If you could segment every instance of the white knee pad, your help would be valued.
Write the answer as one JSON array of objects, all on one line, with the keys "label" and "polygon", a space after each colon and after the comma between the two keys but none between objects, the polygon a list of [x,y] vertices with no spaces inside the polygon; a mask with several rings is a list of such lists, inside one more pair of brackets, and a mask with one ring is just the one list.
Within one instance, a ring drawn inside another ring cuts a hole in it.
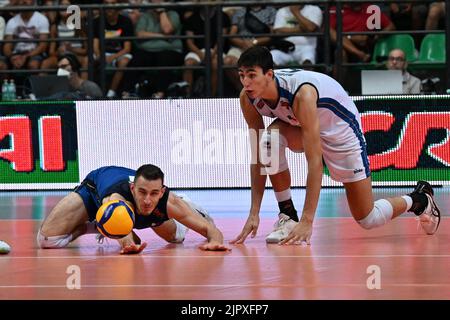
[{"label": "white knee pad", "polygon": [[374,202],[374,207],[370,213],[363,219],[356,221],[365,229],[370,229],[381,226],[385,224],[391,220],[393,215],[393,209],[392,204],[388,201],[384,199],[381,199]]},{"label": "white knee pad", "polygon": [[288,163],[286,157],[285,150],[288,145],[286,138],[280,134],[278,129],[271,130],[265,130],[261,137],[260,144],[260,155],[261,163],[265,166],[266,174],[273,175],[282,172],[288,169]]},{"label": "white knee pad", "polygon": [[169,242],[174,243],[181,243],[184,241],[186,233],[187,233],[188,229],[187,227],[177,221],[178,220],[173,219],[176,225],[176,230],[175,237]]},{"label": "white knee pad", "polygon": [[45,237],[47,236],[42,235],[41,231],[39,229],[37,236],[37,242],[40,248],[44,249],[53,248],[63,248],[67,246],[72,240],[73,237],[72,234],[57,236]]}]

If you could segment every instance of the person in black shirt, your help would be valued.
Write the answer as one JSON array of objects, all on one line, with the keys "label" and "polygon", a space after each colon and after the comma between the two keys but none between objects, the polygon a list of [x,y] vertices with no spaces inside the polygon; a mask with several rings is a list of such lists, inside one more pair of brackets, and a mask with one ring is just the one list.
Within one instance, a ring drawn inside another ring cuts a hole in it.
[{"label": "person in black shirt", "polygon": [[[185,22],[185,32],[187,36],[201,35],[205,35],[205,20],[209,21],[210,37],[211,67],[211,79],[212,95],[215,95],[217,87],[217,41],[218,37],[217,30],[217,22],[218,20],[217,7],[209,7],[209,17],[206,17],[204,8],[196,8],[193,13]],[[206,64],[205,59],[205,37],[192,39],[186,39],[186,46],[189,52],[184,59],[185,66],[196,66],[200,64]],[[185,70],[183,77],[189,86],[188,90],[191,95],[194,79],[193,70]],[[222,22],[222,34],[227,34],[230,26],[230,20],[227,14],[220,11]],[[206,79],[208,82],[210,79]]]},{"label": "person in black shirt", "polygon": [[[130,40],[122,40],[119,38],[134,36],[134,28],[131,20],[127,17],[120,14],[120,10],[116,9],[105,9],[105,22],[104,31],[100,26],[100,19],[96,18],[94,21],[94,30],[95,34],[94,43],[94,54],[98,60],[101,54],[100,49],[100,32],[104,32],[105,43],[105,49],[106,63],[108,66],[120,68],[126,68],[132,58],[131,52],[132,48],[132,44]],[[116,71],[113,76],[111,82],[110,87],[106,95],[108,98],[112,98],[116,97],[119,88],[121,84],[124,73],[123,71]],[[102,2],[106,5],[118,4],[118,0],[105,0]]]}]

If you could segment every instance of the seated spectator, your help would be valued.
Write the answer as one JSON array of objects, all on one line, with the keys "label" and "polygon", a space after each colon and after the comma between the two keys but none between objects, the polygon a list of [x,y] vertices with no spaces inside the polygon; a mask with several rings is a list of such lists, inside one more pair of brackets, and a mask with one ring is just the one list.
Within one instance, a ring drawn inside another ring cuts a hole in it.
[{"label": "seated spectator", "polygon": [[393,21],[395,25],[397,30],[420,30],[424,29],[426,16],[428,11],[427,4],[421,3],[400,3],[394,2],[389,4],[391,21]]},{"label": "seated spectator", "polygon": [[[67,41],[61,40],[57,42],[51,42],[49,48],[49,57],[42,62],[41,69],[53,69],[57,67],[58,57],[68,53],[75,55],[79,61],[83,69],[87,68],[88,64],[87,50],[85,41]],[[56,23],[51,25],[50,30],[50,34],[52,38],[74,38],[85,37],[86,35],[83,29],[72,29],[67,26],[68,19],[71,14],[65,10],[57,12]],[[72,1],[68,0],[61,0],[59,4],[61,5],[70,6]],[[87,80],[87,72],[82,72],[82,78]]]},{"label": "seated spectator", "polygon": [[[99,18],[94,19],[94,52],[98,60],[101,54],[100,47],[100,32],[104,32],[105,44],[105,53],[107,66],[121,68],[126,68],[131,60],[132,56],[131,51],[132,45],[130,40],[121,40],[118,38],[134,36],[134,28],[130,19],[120,14],[120,9],[107,9],[105,12],[105,25],[103,30],[101,27]],[[115,71],[108,91],[106,96],[109,98],[113,98],[118,96],[117,92],[121,84],[124,73],[123,71]],[[108,5],[117,4],[119,0],[104,0],[103,4]]]},{"label": "seated spectator", "polygon": [[405,53],[400,49],[395,49],[391,51],[390,50],[387,61],[386,66],[388,70],[398,70],[402,71],[403,79],[403,94],[419,94],[421,91],[421,80],[416,77],[412,76],[407,70],[408,64],[406,60]]},{"label": "seated spectator", "polygon": [[[126,8],[128,9],[123,9],[121,13],[122,14],[127,17],[131,20],[134,26],[136,26],[136,25],[144,10],[145,9],[137,8]],[[148,1],[140,0],[130,0],[127,2],[131,5],[137,5],[144,4]]]},{"label": "seated spectator", "polygon": [[[46,16],[36,11],[22,11],[7,22],[6,26],[5,37],[5,41],[16,39],[35,39],[37,42],[5,42],[3,50],[4,54],[9,60],[10,65],[14,69],[31,69],[35,70],[40,68],[41,63],[46,56],[47,47],[47,43],[39,40],[47,40],[49,32],[49,23]],[[25,6],[34,6],[34,0],[20,0],[18,5]]]},{"label": "seated spectator", "polygon": [[[290,5],[292,6],[280,8],[277,12],[274,25],[274,29],[275,33],[315,32],[319,30],[322,24],[322,11],[319,6],[311,5]],[[292,42],[295,46],[294,52],[284,52],[277,49],[271,50],[273,60],[275,65],[281,65],[293,62],[297,64],[314,64],[316,60],[317,37],[295,36],[286,37],[286,40]]]},{"label": "seated spectator", "polygon": [[[275,19],[276,9],[270,6],[255,5],[247,8],[237,8],[232,16],[231,21],[230,35],[239,35],[240,37],[228,38],[231,46],[224,59],[224,66],[235,66],[242,52],[248,48],[256,44],[261,45],[268,45],[272,38],[258,36],[258,33],[270,33]],[[226,68],[225,72],[234,88],[239,91],[241,90],[242,86],[236,68]],[[262,27],[268,30],[251,30],[246,26],[250,25],[246,19],[250,14],[261,22]]]},{"label": "seated spectator", "polygon": [[428,30],[437,30],[439,26],[441,19],[445,18],[445,13],[446,11],[445,6],[445,2],[443,1],[437,1],[439,2],[434,2],[430,5],[427,18],[426,21],[425,29]]},{"label": "seated spectator", "polygon": [[60,76],[67,76],[69,79],[69,83],[71,88],[71,92],[62,92],[54,96],[50,97],[50,99],[56,99],[54,100],[63,99],[99,99],[103,97],[102,89],[94,82],[80,78],[80,70],[81,66],[79,62],[75,56],[71,54],[65,54],[58,59],[58,70],[57,74]]},{"label": "seated spectator", "polygon": [[[130,64],[130,67],[144,67],[181,66],[183,63],[183,55],[182,53],[183,47],[181,39],[167,39],[166,36],[176,35],[180,35],[182,27],[180,21],[178,13],[172,10],[166,10],[163,8],[156,8],[143,12],[136,25],[136,35],[140,38],[147,38],[147,40],[137,40],[137,49],[133,53],[133,59]],[[155,91],[152,96],[155,98],[165,98],[165,92],[171,83],[176,81],[173,70],[159,70],[156,76],[148,80],[153,86]],[[137,81],[140,81],[139,77],[140,71],[128,71],[125,76],[124,83],[128,88],[123,87],[125,91],[130,91]],[[152,0],[152,3],[161,3],[161,0]]]},{"label": "seated spectator", "polygon": [[[49,22],[50,27],[51,26],[55,24],[57,19],[57,15],[58,15],[56,11],[43,10],[43,12],[42,12],[47,18]],[[46,0],[41,2],[43,3],[37,5],[48,6],[54,6],[58,5],[58,1],[56,0]]]},{"label": "seated spectator", "polygon": [[[372,14],[370,10],[367,13],[367,9],[371,4],[344,4],[342,8],[342,32],[356,32],[379,31],[390,31],[395,30],[395,26],[386,14],[381,13],[381,26],[380,30],[370,30],[367,23]],[[372,56],[368,53],[372,51],[372,42],[375,41],[376,37],[371,37],[368,35],[360,34],[362,35],[348,35],[343,37],[342,41],[344,50],[343,53],[343,62],[351,61],[355,59],[357,61],[368,62]],[[335,43],[337,38],[336,31],[336,7],[334,6],[330,8],[330,40]]]},{"label": "seated spectator", "polygon": [[[217,22],[218,20],[217,7],[210,7],[209,13],[209,17],[206,17],[204,7],[196,7],[191,16],[186,21],[184,28],[187,36],[201,35],[205,35],[205,20],[209,22],[209,27],[211,32],[210,37],[210,51],[211,61],[205,61],[205,38],[187,39],[186,41],[186,45],[189,52],[184,59],[184,64],[189,67],[196,66],[203,64],[211,63],[211,79],[205,79],[205,81],[211,81],[212,93],[213,97],[216,93],[217,87]],[[193,69],[185,70],[183,75],[184,81],[188,82],[188,94],[192,94],[193,90],[194,78]],[[220,10],[222,22],[222,34],[224,35],[228,33],[230,22],[228,15]],[[197,93],[203,95],[205,94],[202,89]]]},{"label": "seated spectator", "polygon": [[[3,40],[4,38],[5,26],[5,20],[1,15],[0,18],[0,40]],[[8,68],[7,61],[6,57],[0,54],[0,71],[3,70],[7,70]],[[6,74],[4,73],[0,73],[0,82],[3,83],[3,81],[6,77]],[[2,51],[3,44],[0,44],[0,52],[3,52],[3,49]]]}]

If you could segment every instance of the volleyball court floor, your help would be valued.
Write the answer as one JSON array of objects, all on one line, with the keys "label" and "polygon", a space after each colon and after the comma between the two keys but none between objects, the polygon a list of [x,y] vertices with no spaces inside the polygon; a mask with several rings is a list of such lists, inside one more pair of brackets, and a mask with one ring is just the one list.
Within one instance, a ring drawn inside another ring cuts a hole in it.
[{"label": "volleyball court floor", "polygon": [[[241,245],[231,245],[231,252],[205,252],[196,248],[204,241],[203,237],[190,230],[183,244],[167,244],[149,229],[137,231],[148,246],[140,255],[120,255],[117,241],[110,240],[102,245],[97,244],[94,235],[84,235],[65,249],[45,250],[37,248],[35,238],[40,222],[51,209],[67,192],[0,192],[0,237],[13,247],[9,255],[0,255],[0,299],[49,299],[204,300],[232,300],[375,299],[450,299],[450,188],[436,188],[436,199],[444,216],[438,231],[433,237],[422,234],[412,214],[407,214],[378,229],[364,231],[350,216],[343,189],[322,189],[320,201],[315,220],[311,245],[282,246],[265,243],[265,235],[271,231],[278,212],[272,189],[266,191],[261,212],[261,222],[257,236]],[[246,220],[250,201],[250,190],[182,190],[195,202],[207,209],[224,235],[226,244],[239,234]],[[375,198],[405,194],[412,189],[374,189]],[[298,210],[302,207],[305,189],[293,189],[293,198]]]}]

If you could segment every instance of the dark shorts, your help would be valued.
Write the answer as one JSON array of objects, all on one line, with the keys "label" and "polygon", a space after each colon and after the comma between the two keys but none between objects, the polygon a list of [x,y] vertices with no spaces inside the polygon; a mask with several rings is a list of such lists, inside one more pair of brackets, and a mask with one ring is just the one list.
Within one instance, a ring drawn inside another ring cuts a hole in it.
[{"label": "dark shorts", "polygon": [[81,184],[74,189],[74,191],[81,196],[89,217],[89,221],[94,221],[99,207],[101,206],[101,204],[96,191],[94,185],[89,182],[89,180],[84,180]]}]

